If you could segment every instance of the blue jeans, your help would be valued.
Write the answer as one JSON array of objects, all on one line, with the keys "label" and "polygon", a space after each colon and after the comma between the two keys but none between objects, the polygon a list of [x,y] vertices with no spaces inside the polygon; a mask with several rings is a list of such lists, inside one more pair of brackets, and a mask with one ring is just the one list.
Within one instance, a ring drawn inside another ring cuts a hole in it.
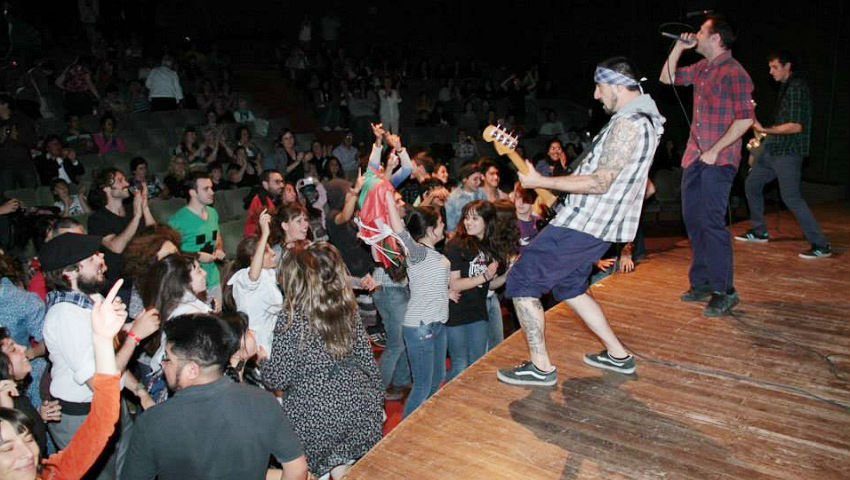
[{"label": "blue jeans", "polygon": [[502,341],[504,340],[504,334],[502,312],[498,294],[494,294],[491,296],[487,297],[486,306],[487,304],[488,324],[488,332],[487,351],[491,350]]},{"label": "blue jeans", "polygon": [[403,326],[403,334],[413,380],[413,385],[403,408],[403,418],[406,417],[427,399],[437,391],[445,375],[445,365],[447,345],[447,337],[446,326],[438,321],[428,324],[421,324],[417,327]]},{"label": "blue jeans", "polygon": [[709,286],[712,291],[725,293],[733,287],[733,262],[731,241],[726,222],[730,191],[737,169],[730,165],[720,166],[708,165],[698,160],[684,170],[682,180],[681,196],[683,218],[687,231],[692,252],[692,258],[689,274],[690,287]]},{"label": "blue jeans", "polygon": [[406,354],[402,329],[403,320],[405,315],[409,298],[409,292],[408,288],[390,287],[384,287],[372,293],[375,305],[382,319],[387,337],[387,344],[380,356],[379,367],[383,385],[385,389],[391,385],[403,386],[410,384],[411,378]]},{"label": "blue jeans", "polygon": [[802,159],[799,155],[772,155],[765,151],[755,163],[746,180],[745,187],[747,199],[751,217],[752,229],[759,233],[768,233],[764,220],[764,208],[763,191],[765,186],[774,180],[778,180],[781,199],[796,218],[808,242],[817,246],[824,246],[828,243],[812,213],[802,196],[800,191]]},{"label": "blue jeans", "polygon": [[447,327],[448,333],[448,350],[451,361],[451,366],[447,377],[447,381],[451,380],[482,356],[486,351],[488,330],[488,323],[485,318],[471,323],[460,325]]}]

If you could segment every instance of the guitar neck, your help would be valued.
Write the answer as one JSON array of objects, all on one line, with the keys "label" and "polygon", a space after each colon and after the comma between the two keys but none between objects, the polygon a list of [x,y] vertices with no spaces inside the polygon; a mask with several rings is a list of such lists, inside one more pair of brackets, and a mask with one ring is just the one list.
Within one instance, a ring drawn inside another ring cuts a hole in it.
[{"label": "guitar neck", "polygon": [[[520,173],[525,174],[528,172],[527,163],[514,151],[510,151],[506,154]],[[557,197],[548,190],[541,188],[534,188],[539,197],[546,206],[551,207],[556,203]]]}]

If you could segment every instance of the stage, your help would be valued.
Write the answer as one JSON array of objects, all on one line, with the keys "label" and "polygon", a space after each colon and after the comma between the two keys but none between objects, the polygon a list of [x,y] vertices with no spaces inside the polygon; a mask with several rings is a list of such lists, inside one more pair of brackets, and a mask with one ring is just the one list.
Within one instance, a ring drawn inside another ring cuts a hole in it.
[{"label": "stage", "polygon": [[[767,216],[772,240],[767,244],[734,243],[736,283],[741,299],[733,317],[703,318],[702,305],[679,302],[679,294],[687,288],[688,246],[686,241],[644,260],[633,274],[611,276],[591,289],[620,337],[637,358],[637,376],[601,372],[582,363],[582,353],[601,350],[601,346],[569,309],[561,305],[547,312],[546,337],[549,351],[559,371],[559,385],[549,388],[514,387],[497,382],[495,371],[527,359],[525,337],[518,331],[449,384],[392,431],[351,470],[348,480],[409,479],[596,479],[600,478],[671,479],[847,479],[850,475],[850,264],[850,206],[845,203],[814,206],[813,211],[833,246],[833,258],[803,261],[796,254],[809,247],[789,211]],[[735,224],[732,232],[742,233],[748,225]]]}]

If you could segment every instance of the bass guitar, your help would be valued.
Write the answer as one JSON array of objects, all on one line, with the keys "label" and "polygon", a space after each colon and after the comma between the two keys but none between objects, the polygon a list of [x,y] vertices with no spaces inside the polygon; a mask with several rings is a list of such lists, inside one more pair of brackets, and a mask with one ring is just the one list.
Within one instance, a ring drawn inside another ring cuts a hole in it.
[{"label": "bass guitar", "polygon": [[[495,125],[488,125],[483,132],[483,137],[486,142],[492,143],[495,149],[499,155],[505,155],[509,158],[520,173],[525,174],[529,171],[526,163],[516,151],[516,147],[519,141],[518,137],[506,131],[503,127]],[[544,206],[548,208],[553,208],[558,199],[551,191],[541,188],[536,188],[535,190]]]}]

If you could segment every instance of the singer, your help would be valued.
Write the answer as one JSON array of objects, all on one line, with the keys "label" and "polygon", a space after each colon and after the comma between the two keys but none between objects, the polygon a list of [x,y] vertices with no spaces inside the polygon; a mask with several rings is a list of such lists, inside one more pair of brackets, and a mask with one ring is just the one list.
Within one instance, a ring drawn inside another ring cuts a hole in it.
[{"label": "singer", "polygon": [[[692,258],[689,274],[690,289],[681,295],[681,300],[695,302],[709,300],[703,314],[707,316],[727,315],[739,300],[733,281],[733,265],[731,240],[725,221],[731,187],[741,159],[741,136],[753,125],[754,111],[751,99],[753,84],[746,70],[732,57],[730,49],[736,35],[730,24],[721,15],[709,15],[696,34],[686,33],[681,36],[683,40],[675,43],[661,71],[660,79],[661,83],[685,86],[694,85],[693,113],[689,139],[682,160],[682,211],[691,246]],[[705,58],[688,67],[676,68],[683,50],[692,48]]]}]

